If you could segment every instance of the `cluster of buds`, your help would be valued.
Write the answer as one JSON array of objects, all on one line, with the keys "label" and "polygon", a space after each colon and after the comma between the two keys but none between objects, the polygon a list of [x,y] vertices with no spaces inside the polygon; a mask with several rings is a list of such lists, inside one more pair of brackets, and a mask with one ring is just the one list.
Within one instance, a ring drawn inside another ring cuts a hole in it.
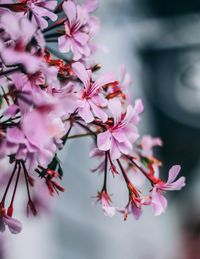
[{"label": "cluster of buds", "polygon": [[[0,230],[4,231],[6,225],[12,233],[19,233],[22,227],[21,223],[13,217],[14,203],[17,189],[26,186],[27,194],[27,211],[36,215],[40,207],[45,207],[49,200],[41,201],[46,195],[46,190],[51,196],[65,189],[57,182],[62,178],[63,172],[57,154],[70,139],[90,136],[93,143],[90,154],[93,159],[98,158],[99,164],[92,171],[102,172],[104,179],[102,188],[96,196],[97,201],[101,203],[105,215],[112,216],[117,212],[123,213],[125,220],[130,213],[137,219],[141,216],[143,206],[151,205],[155,215],[159,215],[167,208],[167,201],[163,194],[168,190],[180,190],[185,184],[185,177],[175,180],[180,170],[180,166],[174,166],[170,169],[168,182],[164,182],[159,176],[159,169],[162,163],[154,157],[152,149],[155,145],[162,146],[161,139],[147,136],[141,138],[137,127],[143,108],[142,100],[138,99],[133,103],[130,92],[131,78],[123,65],[121,69],[121,76],[119,80],[113,73],[107,73],[98,77],[97,72],[101,66],[97,63],[91,62],[90,58],[97,48],[93,42],[93,38],[99,29],[99,19],[92,14],[98,7],[98,0],[86,0],[80,3],[76,0],[64,0],[58,3],[54,0],[0,0],[0,153],[0,158],[8,161],[13,168],[11,173],[7,171],[3,176],[8,182],[0,181],[1,189],[5,188],[0,205]],[[115,176],[122,175],[128,191],[128,200],[124,208],[115,207],[108,192],[107,179],[109,172]],[[144,184],[147,180],[150,184],[150,191],[144,195],[134,181],[137,177]],[[51,43],[57,43],[57,50],[52,48]],[[11,200],[8,206],[10,194],[11,192]]]}]

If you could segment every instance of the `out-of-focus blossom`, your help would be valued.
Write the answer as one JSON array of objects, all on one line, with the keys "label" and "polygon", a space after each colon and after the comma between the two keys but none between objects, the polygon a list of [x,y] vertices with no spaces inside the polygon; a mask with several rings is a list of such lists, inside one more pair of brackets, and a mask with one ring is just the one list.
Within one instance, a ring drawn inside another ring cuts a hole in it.
[{"label": "out-of-focus blossom", "polygon": [[28,7],[29,11],[31,11],[33,15],[33,19],[36,24],[42,29],[48,27],[48,23],[46,19],[43,17],[47,17],[53,21],[56,21],[57,19],[57,15],[52,11],[56,8],[57,4],[57,1],[51,0],[22,0],[20,1],[26,3],[27,7]]},{"label": "out-of-focus blossom", "polygon": [[147,135],[145,136],[143,136],[141,140],[141,144],[142,152],[143,156],[152,156],[153,154],[152,148],[155,146],[162,146],[162,142],[160,138],[152,138],[151,136]]},{"label": "out-of-focus blossom", "polygon": [[114,208],[111,204],[111,199],[109,195],[106,190],[102,190],[102,191],[98,193],[97,198],[97,202],[101,202],[102,209],[104,213],[105,216],[112,217],[115,215],[116,211],[115,206]]},{"label": "out-of-focus blossom", "polygon": [[6,227],[6,225],[12,234],[16,234],[20,233],[22,229],[22,225],[20,221],[11,217],[10,217],[6,215],[2,216],[0,216],[0,231],[3,232],[5,231]]},{"label": "out-of-focus blossom", "polygon": [[179,173],[181,168],[179,165],[174,165],[169,171],[169,176],[167,182],[159,181],[154,186],[152,193],[152,207],[155,215],[157,216],[164,212],[167,206],[167,199],[163,196],[163,192],[168,191],[181,190],[185,185],[185,177],[181,177],[177,180],[175,180],[177,177]]},{"label": "out-of-focus blossom", "polygon": [[[96,72],[101,68],[100,64],[88,60],[98,47],[91,41],[99,28],[99,19],[92,14],[98,6],[98,0],[86,0],[81,2],[74,0],[69,0],[58,3],[54,0],[22,0],[16,1],[0,0],[0,160],[7,160],[7,165],[1,176],[0,181],[2,193],[0,203],[0,231],[4,231],[8,227],[11,233],[18,234],[22,228],[21,222],[12,217],[14,212],[17,190],[21,185],[25,185],[26,195],[26,205],[27,213],[31,212],[35,217],[40,210],[48,212],[50,207],[49,197],[64,191],[59,182],[64,174],[58,153],[70,139],[77,139],[83,137],[89,137],[94,141],[89,157],[98,159],[98,164],[91,172],[99,172],[103,178],[103,184],[101,190],[96,197],[105,215],[111,217],[118,211],[124,214],[124,220],[131,213],[136,220],[140,218],[144,206],[151,205],[155,215],[159,215],[167,208],[167,201],[163,194],[169,190],[180,190],[185,184],[185,177],[175,180],[180,170],[180,166],[175,166],[170,169],[168,182],[160,180],[159,170],[162,164],[153,154],[153,147],[162,145],[160,138],[153,138],[148,135],[139,140],[139,131],[136,127],[140,120],[144,109],[142,101],[138,98],[133,105],[130,93],[131,76],[122,65],[120,77],[108,73],[96,78]],[[108,193],[107,179],[110,173],[116,178],[120,175],[127,187],[128,195],[127,203],[121,210],[112,205],[111,197]],[[146,182],[150,182],[151,188],[148,193],[143,193],[141,187]],[[136,174],[140,175],[141,185],[135,185]],[[50,44],[58,42],[58,50],[52,49]]]}]

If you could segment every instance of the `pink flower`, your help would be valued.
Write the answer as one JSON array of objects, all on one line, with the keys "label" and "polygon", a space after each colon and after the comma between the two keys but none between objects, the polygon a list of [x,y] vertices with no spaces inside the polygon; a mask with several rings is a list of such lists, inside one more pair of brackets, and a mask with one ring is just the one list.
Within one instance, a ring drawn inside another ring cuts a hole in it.
[{"label": "pink flower", "polygon": [[135,104],[133,108],[133,115],[132,120],[131,118],[132,123],[137,124],[139,123],[141,119],[140,114],[144,111],[144,107],[141,99],[137,99],[135,102]]},{"label": "pink flower", "polygon": [[114,81],[114,79],[113,74],[109,73],[104,75],[98,79],[94,82],[93,83],[92,78],[91,71],[86,70],[82,63],[77,62],[72,65],[73,70],[77,76],[82,82],[84,84],[84,88],[81,92],[81,100],[78,111],[79,115],[85,120],[85,122],[89,123],[93,121],[95,116],[100,119],[104,122],[106,122],[108,117],[107,114],[101,109],[107,105],[107,101],[105,97],[101,94],[101,87],[113,81]]},{"label": "pink flower", "polygon": [[129,104],[125,113],[122,113],[122,111],[121,102],[117,99],[113,99],[111,100],[110,100],[108,105],[109,109],[113,115],[114,123],[112,126],[108,126],[108,128],[105,132],[98,134],[97,139],[97,145],[100,150],[106,151],[110,150],[110,152],[112,159],[118,159],[121,155],[122,154],[129,154],[132,149],[132,144],[135,142],[139,135],[138,134],[137,128],[135,126],[131,121],[134,115],[134,108],[130,105]]},{"label": "pink flower", "polygon": [[181,189],[185,186],[185,177],[181,177],[177,180],[175,182],[175,180],[177,177],[181,168],[179,165],[173,165],[169,171],[169,176],[167,182],[159,181],[154,185],[152,193],[152,202],[151,202],[154,214],[157,216],[163,213],[167,207],[167,199],[163,196],[163,192],[168,191],[180,190]]},{"label": "pink flower", "polygon": [[0,21],[0,27],[3,31],[3,35],[1,35],[0,44],[0,54],[2,62],[6,65],[11,66],[15,66],[21,64],[25,69],[29,73],[34,73],[39,70],[43,63],[41,59],[26,51],[26,47],[34,35],[36,28],[27,18],[17,16],[12,13],[6,13],[1,16]]},{"label": "pink flower", "polygon": [[[65,131],[63,123],[60,118],[51,113],[49,109],[56,107],[49,104],[49,108],[47,104],[45,111],[45,106],[41,106],[34,110],[30,112],[26,112],[22,117],[20,123],[20,127],[16,127],[8,128],[6,136],[7,146],[7,154],[16,154],[16,159],[22,160],[27,162],[33,169],[39,164],[46,168],[52,159],[57,148],[55,138],[63,136]],[[35,125],[37,125],[37,130],[35,129]]]},{"label": "pink flower", "polygon": [[143,136],[141,142],[142,151],[142,155],[148,157],[153,155],[152,147],[153,148],[155,146],[162,146],[162,144],[163,144],[161,139],[159,138],[153,138],[149,135],[145,135],[147,136]]},{"label": "pink flower", "polygon": [[112,217],[115,215],[116,211],[115,206],[114,208],[111,204],[111,199],[106,190],[102,190],[102,191],[98,193],[97,198],[97,202],[101,202],[102,208],[103,211],[105,216]]},{"label": "pink flower", "polygon": [[57,15],[51,10],[54,10],[57,5],[57,1],[51,0],[22,0],[27,3],[26,4],[29,9],[32,13],[33,15],[33,19],[34,23],[38,25],[41,29],[48,27],[48,23],[46,19],[43,17],[47,17],[53,21],[56,21],[57,19]]},{"label": "pink flower", "polygon": [[85,4],[83,8],[80,6],[75,4],[73,1],[70,0],[63,3],[63,10],[67,16],[67,20],[64,25],[65,25],[65,35],[61,36],[58,38],[58,42],[59,50],[66,53],[70,51],[70,49],[73,54],[73,60],[77,61],[81,59],[83,57],[87,57],[90,55],[91,51],[89,43],[90,40],[93,35],[91,31],[95,25],[94,21],[93,23],[89,25],[90,20],[87,11],[89,11],[92,6],[91,4]]},{"label": "pink flower", "polygon": [[2,216],[0,216],[0,231],[3,232],[5,231],[5,227],[7,226],[12,234],[16,234],[20,233],[22,229],[22,225],[21,222],[16,219],[13,218],[6,215]]},{"label": "pink flower", "polygon": [[[36,26],[29,21],[26,17],[20,17],[13,13],[9,12],[10,13],[3,14],[0,19],[0,26],[4,31],[4,33],[5,39],[9,34],[10,39],[17,43],[19,45],[18,47],[22,48],[22,46],[25,47],[30,41],[36,31]],[[2,37],[3,38],[4,40],[4,37]],[[6,32],[6,36],[5,34]]]},{"label": "pink flower", "polygon": [[85,0],[83,3],[82,8],[84,8],[88,11],[87,12],[91,13],[89,12],[93,12],[98,8],[99,2],[98,0],[92,0],[94,1],[89,0]]}]

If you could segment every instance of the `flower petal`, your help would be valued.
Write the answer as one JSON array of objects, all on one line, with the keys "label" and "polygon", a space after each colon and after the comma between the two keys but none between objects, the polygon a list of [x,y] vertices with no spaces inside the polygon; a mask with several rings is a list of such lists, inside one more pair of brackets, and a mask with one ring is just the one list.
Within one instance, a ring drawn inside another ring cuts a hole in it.
[{"label": "flower petal", "polygon": [[77,31],[79,32],[74,33],[73,36],[76,41],[82,45],[84,45],[88,42],[89,38],[88,34],[81,32]]},{"label": "flower petal", "polygon": [[91,88],[92,92],[93,93],[94,93],[101,87],[109,83],[111,83],[115,81],[116,81],[114,76],[113,73],[109,73],[102,75],[100,78],[95,81]]},{"label": "flower petal", "polygon": [[90,86],[90,77],[88,72],[85,68],[83,64],[79,62],[77,62],[73,64],[72,65],[73,70],[76,75],[83,83],[86,89],[88,89]]},{"label": "flower petal", "polygon": [[8,216],[4,216],[3,218],[4,222],[8,227],[11,233],[16,234],[20,233],[22,229],[22,225],[21,222],[16,219],[12,218]]},{"label": "flower petal", "polygon": [[106,151],[110,149],[111,147],[111,135],[109,131],[108,130],[102,133],[98,134],[97,139],[97,145],[100,150]]},{"label": "flower petal", "polygon": [[142,213],[142,209],[135,206],[135,205],[132,201],[131,206],[131,210],[133,217],[137,220],[139,220],[140,216],[141,218]]},{"label": "flower petal", "polygon": [[121,153],[117,144],[116,140],[113,138],[111,140],[111,146],[110,153],[112,160],[116,160],[116,159],[120,158],[121,154]]},{"label": "flower petal", "polygon": [[72,26],[76,20],[77,13],[76,6],[72,1],[65,1],[62,6],[63,7],[63,11],[64,11],[69,21],[70,25],[71,28]]},{"label": "flower petal", "polygon": [[58,38],[58,45],[59,49],[62,53],[66,53],[70,51],[71,42],[69,38],[65,35],[61,36]]},{"label": "flower petal", "polygon": [[88,102],[86,101],[83,107],[80,107],[78,111],[79,115],[83,118],[86,123],[89,123],[93,121],[94,119],[94,117],[90,109],[90,106]]},{"label": "flower petal", "polygon": [[152,201],[151,203],[153,210],[155,216],[158,216],[164,212],[167,207],[167,200],[161,193],[156,190],[156,188],[154,188],[154,190],[152,192]]},{"label": "flower petal", "polygon": [[121,115],[122,111],[121,103],[119,99],[113,98],[115,99],[111,99],[108,103],[108,107],[113,116],[114,120],[114,125],[117,125],[121,119]]},{"label": "flower petal", "polygon": [[91,107],[93,111],[96,116],[97,117],[102,120],[102,122],[106,123],[105,122],[107,121],[108,117],[108,115],[102,110],[103,109],[99,107],[91,101],[89,101]]},{"label": "flower petal", "polygon": [[179,173],[181,169],[181,166],[179,165],[175,165],[171,167],[169,171],[169,174],[167,183],[171,183],[175,180]]},{"label": "flower petal", "polygon": [[115,215],[116,211],[115,207],[111,206],[102,206],[103,211],[105,216],[112,217]]}]

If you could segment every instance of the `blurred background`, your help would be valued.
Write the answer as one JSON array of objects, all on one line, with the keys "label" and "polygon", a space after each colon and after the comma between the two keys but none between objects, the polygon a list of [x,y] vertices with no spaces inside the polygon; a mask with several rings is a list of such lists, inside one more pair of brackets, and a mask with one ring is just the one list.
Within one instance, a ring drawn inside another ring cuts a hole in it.
[{"label": "blurred background", "polygon": [[[151,209],[146,209],[140,221],[136,221],[130,217],[127,222],[123,222],[122,217],[118,216],[111,219],[104,217],[100,209],[92,206],[92,197],[101,186],[101,177],[90,173],[91,163],[88,158],[89,140],[71,141],[60,156],[65,169],[64,184],[66,192],[56,199],[52,214],[46,214],[37,219],[24,219],[24,231],[16,237],[7,233],[7,242],[1,244],[2,259],[56,259],[187,259],[200,259],[200,253],[200,153],[200,14],[200,0],[175,0],[171,1],[151,0],[102,0],[97,13],[101,20],[101,30],[96,40],[97,44],[108,47],[107,53],[98,52],[93,59],[103,65],[102,72],[111,70],[119,74],[119,68],[122,63],[126,66],[133,79],[132,94],[134,98],[141,97],[144,101],[145,109],[140,126],[142,134],[150,133],[154,136],[160,136],[165,144],[159,156],[163,161],[164,165],[162,173],[165,180],[170,166],[174,164],[182,164],[182,174],[187,177],[187,186],[182,192],[174,192],[169,198],[169,206],[166,213],[158,217],[153,217]],[[126,190],[122,188],[120,182],[110,179],[111,193],[115,193],[118,203],[122,203],[126,196]]]}]

